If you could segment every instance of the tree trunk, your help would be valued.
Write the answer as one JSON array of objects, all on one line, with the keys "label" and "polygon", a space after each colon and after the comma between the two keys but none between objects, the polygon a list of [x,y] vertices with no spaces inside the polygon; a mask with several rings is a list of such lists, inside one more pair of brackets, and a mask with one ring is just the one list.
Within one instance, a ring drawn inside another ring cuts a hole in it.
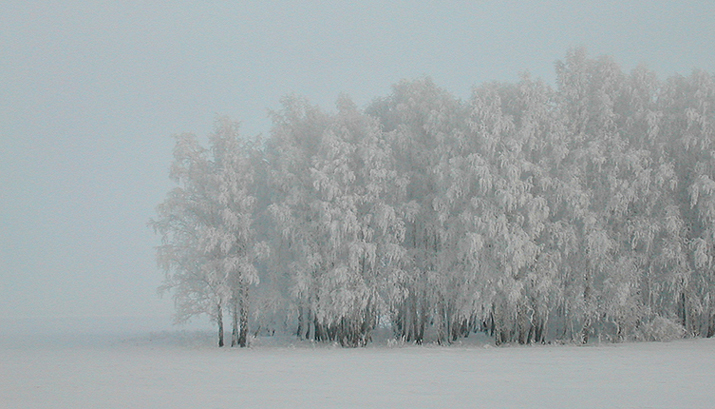
[{"label": "tree trunk", "polygon": [[234,293],[234,298],[232,301],[233,306],[232,309],[232,330],[231,347],[237,346],[239,335],[238,320],[239,310],[238,305],[238,301]]},{"label": "tree trunk", "polygon": [[304,316],[304,310],[302,306],[302,302],[298,307],[298,325],[296,333],[296,338],[301,339],[302,337],[303,330]]},{"label": "tree trunk", "polygon": [[318,319],[317,314],[313,314],[313,337],[314,341],[318,342],[323,340],[323,328],[319,322]]},{"label": "tree trunk", "polygon": [[218,346],[223,348],[224,344],[224,335],[223,320],[222,307],[220,301],[217,305],[217,313],[218,335]]},{"label": "tree trunk", "polygon": [[582,328],[581,333],[581,344],[587,344],[589,340],[589,336],[591,328],[591,320],[590,316],[589,316],[585,318]]},{"label": "tree trunk", "polygon": [[715,334],[715,312],[711,312],[709,318],[708,327],[706,335],[707,338],[712,338]]},{"label": "tree trunk", "polygon": [[437,308],[438,327],[437,342],[440,345],[447,342],[449,332],[448,320],[447,316],[448,316],[446,304],[443,296],[438,303]]},{"label": "tree trunk", "polygon": [[418,300],[416,296],[413,299],[412,324],[412,336],[416,344],[422,344],[424,331],[423,322],[422,312],[420,306],[421,300]]},{"label": "tree trunk", "polygon": [[[421,306],[419,327],[416,342],[421,345],[424,341],[425,329],[427,323],[429,319],[428,314],[428,310],[426,305],[426,301],[424,298]],[[426,294],[424,297],[426,298]]]},{"label": "tree trunk", "polygon": [[404,318],[405,315],[404,310],[405,301],[403,303],[395,308],[396,312],[393,312],[392,328],[395,339],[400,340],[404,340],[406,337]]},{"label": "tree trunk", "polygon": [[686,298],[685,291],[683,290],[680,295],[680,303],[679,307],[680,313],[682,326],[687,330],[688,328],[687,316],[686,303]]},{"label": "tree trunk", "polygon": [[591,297],[592,289],[591,287],[592,283],[592,277],[590,272],[586,272],[585,285],[583,295],[585,308],[586,308],[585,314],[580,336],[581,336],[581,344],[587,344],[588,342],[591,329],[592,319],[591,313],[592,303]]},{"label": "tree trunk", "polygon": [[[312,318],[313,314],[312,313],[312,309],[309,307],[307,307],[307,316],[305,319],[305,334],[304,339],[309,341],[310,337],[311,323],[313,322]],[[313,334],[315,334],[315,328],[313,325]]]},{"label": "tree trunk", "polygon": [[240,302],[240,330],[239,334],[238,341],[239,346],[243,348],[247,346],[248,321],[249,313],[249,301],[248,284],[243,284],[240,289],[241,293]]},{"label": "tree trunk", "polygon": [[416,340],[417,336],[418,321],[417,316],[417,297],[414,292],[414,288],[412,288],[410,293],[408,297],[408,302],[405,309],[406,315],[407,336],[406,338],[407,342],[411,342]]}]

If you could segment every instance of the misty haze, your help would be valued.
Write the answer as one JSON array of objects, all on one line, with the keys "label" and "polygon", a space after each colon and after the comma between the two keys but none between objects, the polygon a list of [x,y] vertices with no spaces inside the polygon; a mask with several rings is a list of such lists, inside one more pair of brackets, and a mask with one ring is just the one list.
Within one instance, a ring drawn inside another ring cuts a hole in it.
[{"label": "misty haze", "polygon": [[129,2],[102,4],[33,4],[11,1],[0,5],[0,188],[4,192],[0,207],[0,406],[7,407],[526,407],[707,407],[715,404],[715,104],[714,4],[602,2],[595,3],[475,2],[467,5],[406,2],[160,5]]}]

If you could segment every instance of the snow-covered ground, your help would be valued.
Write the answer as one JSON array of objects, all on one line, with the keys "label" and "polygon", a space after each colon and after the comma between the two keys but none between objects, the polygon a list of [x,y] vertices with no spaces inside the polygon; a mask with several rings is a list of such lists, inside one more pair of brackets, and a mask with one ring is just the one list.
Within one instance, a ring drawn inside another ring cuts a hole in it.
[{"label": "snow-covered ground", "polygon": [[0,343],[0,408],[296,408],[373,407],[416,408],[420,407],[553,408],[715,408],[715,338],[659,343],[577,346],[493,347],[480,341],[448,347],[427,346],[371,346],[359,349],[349,349],[284,339],[256,339],[251,349],[214,348],[212,334],[193,332],[168,332],[159,334],[109,337],[96,336],[27,338],[9,337]]}]

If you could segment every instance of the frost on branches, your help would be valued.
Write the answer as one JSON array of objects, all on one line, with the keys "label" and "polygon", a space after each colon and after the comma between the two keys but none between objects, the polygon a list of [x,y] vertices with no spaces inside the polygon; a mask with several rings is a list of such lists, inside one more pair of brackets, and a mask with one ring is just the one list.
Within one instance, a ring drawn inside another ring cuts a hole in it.
[{"label": "frost on branches", "polygon": [[273,115],[273,128],[265,141],[240,137],[237,124],[222,118],[204,148],[193,134],[178,135],[170,175],[177,185],[159,206],[151,225],[162,238],[157,257],[166,274],[163,289],[174,296],[177,322],[203,313],[217,322],[220,346],[224,344],[224,316],[231,317],[232,345],[246,346],[250,335],[290,333],[300,338],[357,346],[367,345],[376,327],[387,328],[398,341],[450,343],[477,331],[488,332],[497,343],[521,343],[653,340],[715,335],[715,83],[712,75],[701,71],[661,81],[642,66],[626,74],[608,57],[590,59],[583,50],[571,50],[557,66],[556,88],[525,75],[516,83],[488,83],[474,88],[470,99],[461,102],[427,78],[397,83],[390,94],[360,110],[347,96],[339,96],[334,112],[326,112],[296,96],[285,97]]}]

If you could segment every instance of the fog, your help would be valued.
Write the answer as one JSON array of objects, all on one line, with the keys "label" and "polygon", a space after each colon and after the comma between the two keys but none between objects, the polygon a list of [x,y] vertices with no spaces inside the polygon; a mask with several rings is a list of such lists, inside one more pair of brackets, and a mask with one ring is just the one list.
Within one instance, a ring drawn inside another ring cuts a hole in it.
[{"label": "fog", "polygon": [[168,176],[173,134],[182,132],[209,133],[217,116],[226,115],[242,122],[243,133],[250,136],[271,131],[267,113],[286,94],[297,93],[328,110],[342,91],[362,106],[373,98],[387,94],[396,81],[428,75],[448,91],[466,99],[472,86],[492,80],[513,81],[524,71],[553,83],[555,62],[573,46],[585,46],[591,55],[609,54],[627,71],[642,63],[663,78],[676,73],[687,74],[695,67],[715,72],[715,27],[712,23],[715,4],[695,1],[667,2],[600,1],[596,2],[495,2],[334,2],[319,4],[300,2],[266,2],[157,4],[142,2],[91,3],[75,1],[37,3],[11,0],[0,3],[0,291],[0,319],[10,323],[25,319],[123,317],[150,319],[170,325],[172,300],[156,296],[163,274],[156,265],[154,248],[160,242],[146,224],[171,186]]}]

